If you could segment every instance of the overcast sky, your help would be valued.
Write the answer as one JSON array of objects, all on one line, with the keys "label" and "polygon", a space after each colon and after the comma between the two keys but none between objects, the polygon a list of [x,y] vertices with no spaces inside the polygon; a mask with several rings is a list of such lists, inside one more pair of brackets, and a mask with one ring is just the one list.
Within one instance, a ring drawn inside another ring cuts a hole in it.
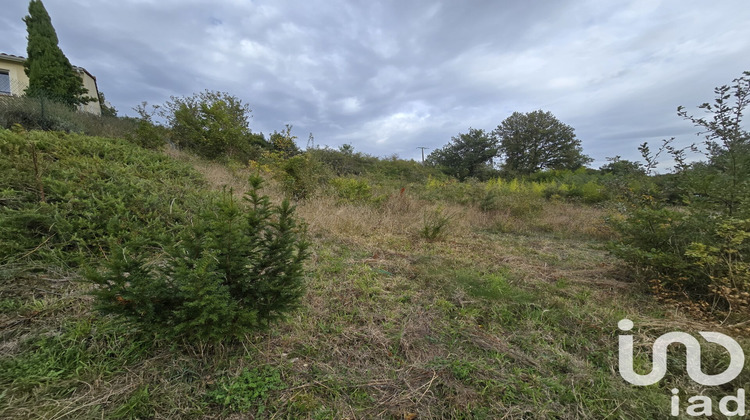
[{"label": "overcast sky", "polygon": [[[268,134],[291,123],[303,149],[311,132],[317,145],[336,146],[350,142],[356,150],[375,155],[419,159],[418,145],[437,149],[470,127],[492,130],[514,111],[546,110],[575,129],[586,153],[595,159],[593,167],[601,166],[609,155],[638,160],[637,145],[675,136],[684,143],[698,140],[691,124],[675,116],[678,104],[698,113],[695,106],[713,99],[713,87],[729,83],[750,68],[750,4],[747,0],[603,1],[599,0],[481,1],[204,0],[44,0],[66,57],[96,76],[99,88],[122,115],[134,115],[132,108],[143,101],[161,105],[172,95],[185,96],[205,89],[226,91],[244,100],[253,110],[251,130]],[[4,0],[0,20],[0,52],[26,56],[26,29],[22,19],[28,12],[27,0]]]}]

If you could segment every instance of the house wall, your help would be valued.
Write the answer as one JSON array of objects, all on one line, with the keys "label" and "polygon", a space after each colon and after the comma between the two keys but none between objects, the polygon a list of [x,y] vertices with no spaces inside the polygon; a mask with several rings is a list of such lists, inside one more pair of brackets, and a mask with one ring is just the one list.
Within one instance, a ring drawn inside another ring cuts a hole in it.
[{"label": "house wall", "polygon": [[[4,70],[8,71],[9,75],[12,95],[22,96],[29,83],[29,79],[25,73],[23,64],[24,59],[20,57],[11,57],[0,55],[0,71]],[[88,91],[87,95],[96,98],[98,100],[79,106],[79,110],[97,115],[101,115],[101,108],[98,99],[98,90],[96,80],[93,76],[83,69],[75,67],[82,79],[83,85]]]},{"label": "house wall", "polygon": [[101,115],[101,108],[100,104],[98,100],[98,90],[96,82],[96,79],[87,72],[82,70],[78,72],[82,76],[83,85],[88,91],[87,95],[97,99],[96,101],[90,102],[86,104],[79,106],[79,110],[91,113],[97,115]]},{"label": "house wall", "polygon": [[29,80],[24,71],[23,62],[12,61],[3,59],[0,56],[0,70],[8,71],[10,80],[11,94],[13,95],[20,96],[24,94],[24,91],[29,84]]}]

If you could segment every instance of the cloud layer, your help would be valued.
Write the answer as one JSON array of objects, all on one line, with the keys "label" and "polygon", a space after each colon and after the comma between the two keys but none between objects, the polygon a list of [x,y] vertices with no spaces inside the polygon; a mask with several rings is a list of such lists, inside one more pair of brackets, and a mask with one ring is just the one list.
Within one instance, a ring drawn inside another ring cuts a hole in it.
[{"label": "cloud layer", "polygon": [[[337,0],[277,1],[120,0],[116,1],[46,0],[45,5],[51,16],[62,48],[71,61],[97,76],[99,87],[122,114],[133,114],[131,108],[143,101],[156,104],[206,89],[227,91],[243,99],[253,110],[252,130],[268,133],[289,123],[302,140],[313,132],[316,144],[353,144],[355,149],[379,156],[397,154],[404,158],[419,158],[418,145],[436,149],[470,127],[491,130],[514,111],[547,110],[575,128],[587,154],[595,158],[594,167],[605,163],[604,157],[618,155],[637,160],[637,144],[675,136],[686,143],[695,140],[693,126],[675,116],[677,105],[693,106],[711,100],[714,86],[726,84],[750,67],[750,9],[744,0],[729,0],[721,2],[636,0],[613,3],[597,1],[496,2],[408,1],[357,2]],[[5,7],[0,20],[0,52],[25,55],[25,25],[21,20],[27,13],[27,3],[19,1]]]}]

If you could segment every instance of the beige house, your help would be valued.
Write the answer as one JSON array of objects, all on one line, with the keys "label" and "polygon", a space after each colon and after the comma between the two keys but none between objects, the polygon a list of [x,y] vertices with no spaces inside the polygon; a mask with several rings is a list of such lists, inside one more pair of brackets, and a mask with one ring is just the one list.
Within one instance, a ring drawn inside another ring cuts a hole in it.
[{"label": "beige house", "polygon": [[[0,95],[5,95],[22,96],[29,83],[29,79],[25,73],[23,63],[26,61],[24,57],[0,53]],[[88,91],[88,95],[98,99],[98,91],[96,78],[83,68],[74,66],[74,70],[78,72],[82,79],[83,85]],[[101,108],[98,100],[83,105],[79,105],[79,110],[97,115],[101,115]]]}]

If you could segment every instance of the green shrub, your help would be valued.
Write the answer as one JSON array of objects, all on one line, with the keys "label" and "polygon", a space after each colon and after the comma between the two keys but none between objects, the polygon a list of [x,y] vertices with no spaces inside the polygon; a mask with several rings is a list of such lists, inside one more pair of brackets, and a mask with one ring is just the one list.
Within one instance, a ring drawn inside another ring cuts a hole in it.
[{"label": "green shrub", "polygon": [[283,159],[279,156],[274,159],[276,163],[281,169],[281,183],[284,190],[289,197],[296,199],[305,199],[311,197],[325,180],[325,177],[321,166],[306,153],[297,155],[287,159]]},{"label": "green shrub", "polygon": [[373,199],[372,187],[365,181],[352,178],[335,178],[329,181],[329,182],[336,196],[343,201],[351,203],[360,202],[367,202]]},{"label": "green shrub", "polygon": [[153,116],[159,107],[153,106],[151,111],[147,111],[147,103],[145,101],[134,109],[139,114],[139,118],[133,119],[135,123],[135,128],[131,134],[127,136],[128,140],[142,147],[149,149],[158,149],[166,143],[168,132],[165,127],[158,125],[153,122]]},{"label": "green shrub", "polygon": [[712,221],[693,216],[680,211],[663,208],[642,208],[632,211],[626,219],[611,220],[611,224],[621,236],[618,242],[610,244],[610,250],[617,256],[634,265],[651,271],[652,275],[664,278],[678,288],[686,288],[703,293],[707,292],[708,280],[702,276],[697,276],[685,254],[691,243],[709,238]]},{"label": "green shrub", "polygon": [[155,260],[136,242],[119,245],[112,254],[103,273],[90,272],[89,279],[99,286],[94,293],[101,311],[117,315],[141,329],[166,336],[217,342],[227,337],[239,337],[250,331],[267,326],[269,322],[281,318],[284,313],[296,307],[303,292],[303,262],[307,255],[307,244],[302,237],[303,232],[292,214],[294,210],[286,200],[279,206],[271,205],[268,197],[258,195],[262,180],[254,176],[251,180],[252,189],[247,195],[248,206],[238,202],[230,192],[225,192],[188,225],[175,242],[164,246],[165,256]]},{"label": "green shrub", "polygon": [[251,133],[248,122],[251,110],[236,97],[224,92],[206,91],[187,97],[173,97],[166,104],[162,114],[167,120],[172,130],[172,140],[177,146],[189,149],[202,156],[211,159],[218,158],[224,156],[245,161],[254,157],[255,144],[264,143],[262,137]]},{"label": "green shrub", "polygon": [[461,204],[470,204],[475,203],[483,197],[482,185],[475,180],[471,180],[464,182],[459,182],[455,179],[441,180],[430,176],[421,194],[421,197],[433,201],[439,201],[443,200]]},{"label": "green shrub", "polygon": [[291,134],[292,126],[288,123],[282,132],[274,131],[269,137],[269,141],[270,149],[284,159],[287,159],[301,153],[301,152],[295,142],[298,137]]},{"label": "green shrub", "polygon": [[[684,254],[691,262],[693,267],[712,282],[709,287],[711,293],[722,298],[733,312],[741,318],[750,313],[750,262],[747,257],[750,253],[750,219],[743,219],[725,218],[716,224],[716,229],[713,236],[706,243],[692,242]],[[742,322],[747,319],[737,319]]]},{"label": "green shrub", "polygon": [[0,128],[11,128],[15,123],[28,130],[34,130],[57,131],[69,133],[79,133],[94,136],[116,138],[131,138],[134,134],[137,127],[137,119],[125,117],[121,118],[110,116],[100,116],[78,111],[63,104],[56,103],[47,99],[23,97],[0,97]]},{"label": "green shrub", "polygon": [[[714,89],[716,96],[713,103],[705,103],[697,107],[709,113],[710,117],[694,117],[679,106],[678,115],[694,124],[704,138],[702,153],[708,161],[689,162],[687,152],[701,152],[695,144],[679,150],[671,142],[675,139],[665,140],[657,152],[652,154],[646,142],[638,148],[647,164],[642,167],[649,171],[657,165],[656,157],[666,151],[674,161],[674,173],[657,178],[655,184],[663,189],[660,199],[647,193],[639,200],[640,208],[627,208],[624,220],[615,221],[614,227],[621,235],[621,241],[610,246],[614,253],[634,265],[645,269],[658,277],[658,281],[673,292],[690,296],[716,307],[716,298],[723,299],[729,312],[736,312],[731,302],[750,296],[747,286],[747,257],[750,247],[747,240],[750,236],[748,189],[750,174],[750,134],[744,129],[742,118],[750,90],[750,72],[745,72],[743,76],[734,80],[732,86],[725,85]],[[667,209],[668,204],[679,204],[679,210]]]}]

